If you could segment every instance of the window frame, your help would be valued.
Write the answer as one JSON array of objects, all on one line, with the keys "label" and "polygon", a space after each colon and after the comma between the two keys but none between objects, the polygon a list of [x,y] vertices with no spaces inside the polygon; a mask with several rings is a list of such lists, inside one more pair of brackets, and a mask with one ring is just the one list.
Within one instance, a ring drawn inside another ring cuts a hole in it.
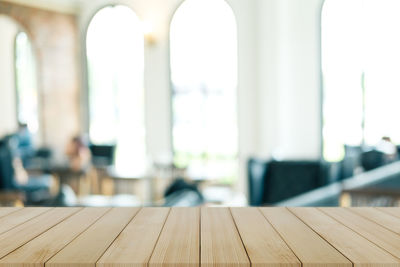
[{"label": "window frame", "polygon": [[[240,132],[239,131],[239,108],[238,101],[239,103],[238,94],[238,81],[239,79],[238,75],[239,67],[238,69],[239,57],[238,53],[239,51],[238,17],[235,13],[233,8],[229,2],[225,0],[220,0],[223,1],[230,10],[233,16],[236,38],[236,50],[235,48],[236,56],[236,84],[234,89],[235,101],[235,112],[234,116],[236,121],[236,134],[237,132],[236,141],[236,152],[235,157],[237,169],[236,171],[235,178],[231,183],[233,184],[239,177],[239,164],[240,166],[239,159],[240,152],[239,139]],[[175,148],[173,131],[174,127],[174,107],[173,109],[174,97],[175,92],[174,85],[172,80],[171,51],[171,27],[176,14],[182,6],[187,0],[185,0],[178,4],[171,16],[169,21],[168,34],[168,55],[169,77],[169,87],[170,99],[169,103],[170,111],[170,140],[172,156],[172,161],[175,165],[176,152]]]}]

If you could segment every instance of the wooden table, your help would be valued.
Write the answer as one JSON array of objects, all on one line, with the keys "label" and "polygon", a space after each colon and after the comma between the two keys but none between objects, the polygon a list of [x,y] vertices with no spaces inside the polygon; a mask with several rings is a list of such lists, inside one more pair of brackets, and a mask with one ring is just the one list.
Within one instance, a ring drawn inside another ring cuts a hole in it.
[{"label": "wooden table", "polygon": [[203,208],[34,208],[0,208],[0,266],[55,266],[59,267],[74,266],[245,266],[281,266],[379,266],[400,266],[400,208]]}]

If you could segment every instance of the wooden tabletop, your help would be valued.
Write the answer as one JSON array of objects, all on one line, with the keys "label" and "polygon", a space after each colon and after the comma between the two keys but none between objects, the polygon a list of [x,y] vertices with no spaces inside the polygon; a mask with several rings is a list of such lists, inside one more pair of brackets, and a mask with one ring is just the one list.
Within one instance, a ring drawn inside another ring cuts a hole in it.
[{"label": "wooden tabletop", "polygon": [[297,266],[400,266],[400,208],[154,208],[0,208],[0,266],[48,266],[52,267],[85,266],[123,267],[134,266]]}]

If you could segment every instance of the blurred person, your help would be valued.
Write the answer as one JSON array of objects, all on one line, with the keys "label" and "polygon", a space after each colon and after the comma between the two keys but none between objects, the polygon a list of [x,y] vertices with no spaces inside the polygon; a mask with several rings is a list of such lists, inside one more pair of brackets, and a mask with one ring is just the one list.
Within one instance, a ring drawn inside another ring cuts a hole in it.
[{"label": "blurred person", "polygon": [[396,145],[392,142],[391,138],[387,136],[383,136],[379,142],[376,146],[376,149],[381,152],[383,152],[386,156],[388,160],[393,160],[397,159],[398,155],[397,154],[397,149]]},{"label": "blurred person", "polygon": [[29,130],[28,125],[25,123],[19,123],[18,126],[18,130],[16,134],[15,134],[17,141],[17,150],[18,156],[22,161],[23,166],[27,166],[28,163],[30,159],[34,156],[35,152],[35,150],[33,142],[33,138],[32,134]]},{"label": "blurred person", "polygon": [[81,136],[78,135],[73,137],[67,145],[66,147],[66,151],[65,152],[69,160],[69,167],[74,171],[79,171],[84,170],[88,167],[90,163],[91,155],[90,151],[88,147]]},{"label": "blurred person", "polygon": [[26,195],[26,204],[31,205],[35,205],[50,198],[50,189],[52,185],[52,180],[50,175],[42,174],[29,174],[27,170],[24,167],[20,158],[18,148],[19,142],[17,134],[9,135],[0,140],[0,148],[1,152],[0,159],[2,162],[2,171],[1,176],[2,182],[2,190],[8,190],[12,191],[16,190],[21,191]]},{"label": "blurred person", "polygon": [[22,161],[19,157],[15,157],[13,160],[12,165],[14,169],[15,181],[16,179],[17,184],[22,185],[27,184],[29,177],[29,176],[22,163]]}]

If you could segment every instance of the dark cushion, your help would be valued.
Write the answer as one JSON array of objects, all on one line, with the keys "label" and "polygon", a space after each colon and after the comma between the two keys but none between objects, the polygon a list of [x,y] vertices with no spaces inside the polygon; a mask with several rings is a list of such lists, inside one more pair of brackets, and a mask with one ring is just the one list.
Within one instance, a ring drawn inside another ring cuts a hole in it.
[{"label": "dark cushion", "polygon": [[321,161],[267,161],[259,159],[250,158],[248,162],[249,196],[249,204],[254,206],[265,205],[269,205],[295,196],[325,185],[329,183],[329,168],[328,164]]},{"label": "dark cushion", "polygon": [[274,203],[303,193],[314,189],[323,185],[321,176],[322,176],[321,162],[317,161],[270,161],[264,186],[264,203]]}]

